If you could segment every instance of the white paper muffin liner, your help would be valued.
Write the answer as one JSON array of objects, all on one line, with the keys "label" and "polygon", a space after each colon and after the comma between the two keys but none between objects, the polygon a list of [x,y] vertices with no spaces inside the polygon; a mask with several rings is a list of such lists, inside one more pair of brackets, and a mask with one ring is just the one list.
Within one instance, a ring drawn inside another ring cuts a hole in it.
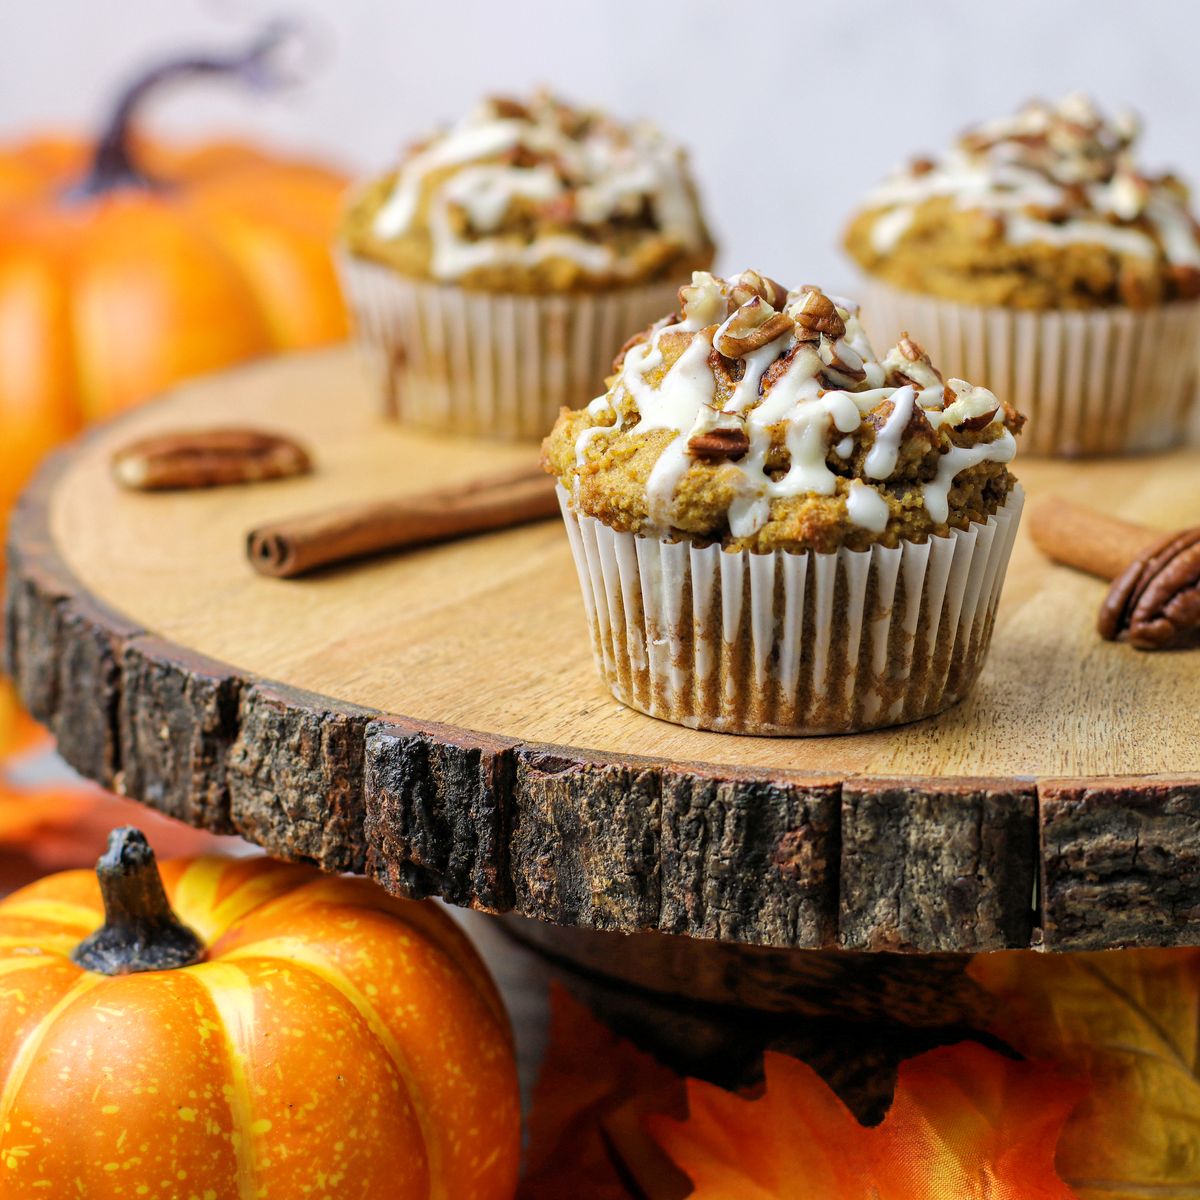
[{"label": "white paper muffin liner", "polygon": [[1022,455],[1081,456],[1159,451],[1184,438],[1196,396],[1200,314],[1200,301],[1180,301],[1139,310],[1122,307],[1102,310],[1037,312],[964,304],[904,291],[870,278],[863,287],[861,318],[874,345],[891,345],[905,329],[924,347],[946,377],[955,376],[989,388],[1030,418],[1022,436]]},{"label": "white paper muffin liner", "polygon": [[615,531],[594,518],[576,513],[565,488],[557,491],[580,580],[597,667],[618,701],[650,715],[693,728],[758,735],[809,735],[854,732],[911,721],[937,713],[965,697],[979,675],[990,643],[996,610],[1024,499],[1019,486],[989,521],[921,543],[831,553],[731,552]]},{"label": "white paper muffin liner", "polygon": [[344,254],[339,256],[339,272],[359,340],[373,351],[384,412],[405,423],[448,432],[510,440],[539,440],[551,429],[561,406],[581,407],[603,392],[614,355],[629,336],[677,307],[677,284],[659,282],[600,293],[540,296],[480,292],[408,278],[385,266]]}]

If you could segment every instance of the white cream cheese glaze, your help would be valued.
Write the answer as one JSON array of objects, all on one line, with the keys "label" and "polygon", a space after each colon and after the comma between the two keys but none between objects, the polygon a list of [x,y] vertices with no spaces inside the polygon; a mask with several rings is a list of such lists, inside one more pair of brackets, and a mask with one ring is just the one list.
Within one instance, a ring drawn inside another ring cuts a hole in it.
[{"label": "white cream cheese glaze", "polygon": [[982,124],[964,134],[955,147],[936,160],[923,159],[892,176],[867,197],[866,208],[880,210],[871,228],[871,242],[877,252],[890,253],[910,227],[920,204],[935,197],[949,197],[960,210],[984,210],[999,219],[1009,244],[1102,245],[1117,254],[1154,259],[1160,256],[1174,266],[1200,268],[1200,239],[1187,207],[1186,195],[1173,180],[1144,177],[1132,161],[1138,126],[1128,114],[1108,121],[1085,96],[1073,95],[1054,105],[1034,101],[1010,117]]},{"label": "white cream cheese glaze", "polygon": [[[688,448],[692,438],[715,429],[740,430],[748,443],[745,453],[723,466],[735,476],[727,522],[734,538],[750,537],[768,521],[773,499],[811,494],[832,497],[846,481],[829,468],[829,451],[846,460],[854,453],[855,435],[870,416],[875,439],[863,462],[864,479],[851,480],[843,491],[850,523],[879,534],[890,518],[884,484],[895,473],[903,441],[914,419],[931,430],[972,421],[972,428],[995,426],[994,434],[972,446],[949,445],[942,453],[935,474],[920,490],[931,521],[942,525],[948,518],[950,490],[958,473],[983,461],[1010,462],[1016,447],[999,400],[988,390],[956,379],[944,384],[917,346],[906,337],[881,360],[875,356],[851,302],[829,298],[843,332],[832,337],[798,324],[813,288],[788,292],[780,310],[794,320],[790,330],[739,357],[741,374],[720,411],[716,408],[717,382],[714,349],[748,306],[727,313],[729,293],[762,278],[749,271],[724,282],[705,272],[695,272],[690,288],[681,289],[682,318],[655,326],[648,338],[628,349],[608,392],[587,406],[592,418],[612,417],[612,423],[590,426],[575,441],[575,463],[585,465],[598,439],[666,430],[672,434],[646,481],[648,513],[653,526],[665,532],[672,527],[677,488],[696,458]],[[768,456],[780,426],[790,462],[782,474],[768,472]],[[689,334],[688,343],[666,372],[651,379],[664,366],[663,338]],[[755,311],[772,316],[777,311],[759,295]],[[765,381],[768,370],[782,361],[784,366]]]},{"label": "white cream cheese glaze", "polygon": [[[523,241],[503,224],[514,201],[523,198],[549,205],[560,204],[572,213],[572,227],[602,226],[615,219],[637,217],[648,209],[652,216],[653,230],[685,251],[701,251],[708,242],[683,151],[650,124],[621,125],[597,114],[573,112],[547,95],[538,94],[518,117],[488,101],[400,164],[392,191],[374,218],[373,233],[384,241],[411,231],[427,187],[431,187],[427,218],[432,245],[431,275],[451,281],[482,265],[531,265],[557,257],[567,258],[593,274],[634,274],[636,265],[623,259],[609,243],[570,232]],[[573,131],[563,115],[569,112],[580,126]],[[466,236],[454,215],[466,217]],[[453,168],[431,185],[431,175]],[[536,161],[522,162],[522,149]]]}]

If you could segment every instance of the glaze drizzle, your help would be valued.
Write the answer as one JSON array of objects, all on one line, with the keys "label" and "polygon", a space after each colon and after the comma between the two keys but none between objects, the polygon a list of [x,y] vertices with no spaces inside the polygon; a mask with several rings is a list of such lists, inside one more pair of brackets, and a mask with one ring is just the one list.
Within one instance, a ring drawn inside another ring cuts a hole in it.
[{"label": "glaze drizzle", "polygon": [[1151,177],[1140,173],[1132,159],[1140,128],[1131,114],[1106,119],[1086,96],[1074,94],[1054,105],[1035,100],[1010,117],[984,123],[965,133],[947,153],[936,159],[921,158],[888,179],[868,197],[867,208],[880,210],[871,229],[871,242],[877,252],[889,253],[909,229],[920,205],[936,197],[949,197],[957,209],[986,211],[999,222],[1006,240],[1013,245],[1042,242],[1053,245],[1099,244],[1118,254],[1150,259],[1161,257],[1175,267],[1200,269],[1200,238],[1189,212],[1187,191],[1173,176]]},{"label": "glaze drizzle", "polygon": [[[651,124],[622,125],[600,114],[573,109],[543,93],[525,104],[504,100],[486,101],[452,127],[427,142],[400,165],[392,191],[374,218],[373,233],[384,241],[400,237],[414,228],[423,200],[428,193],[427,221],[432,245],[431,275],[451,281],[476,268],[500,265],[532,265],[557,257],[569,259],[591,274],[633,275],[638,267],[595,231],[614,224],[655,232],[685,251],[702,250],[709,243],[688,171],[685,153]],[[552,231],[529,237],[529,212],[547,215]]]}]

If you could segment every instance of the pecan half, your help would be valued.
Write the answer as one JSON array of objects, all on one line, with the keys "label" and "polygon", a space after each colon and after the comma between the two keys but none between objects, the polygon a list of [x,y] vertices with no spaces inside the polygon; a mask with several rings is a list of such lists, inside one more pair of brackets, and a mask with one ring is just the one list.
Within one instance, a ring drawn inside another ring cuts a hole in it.
[{"label": "pecan half", "polygon": [[1113,583],[1100,610],[1098,630],[1105,640],[1122,640],[1139,649],[1152,650],[1177,648],[1195,644],[1200,638],[1200,526],[1171,535],[1139,555]]},{"label": "pecan half", "polygon": [[306,448],[282,435],[246,428],[225,428],[163,433],[138,440],[116,451],[111,461],[113,476],[122,487],[141,491],[191,489],[274,480],[308,473],[313,466]]},{"label": "pecan half", "polygon": [[730,358],[739,358],[770,343],[794,329],[792,319],[784,314],[776,312],[760,297],[756,297],[739,307],[723,325],[714,338],[714,346],[721,353]]},{"label": "pecan half", "polygon": [[789,312],[798,327],[807,331],[824,334],[833,340],[839,339],[845,335],[846,327],[832,300],[817,289],[809,288],[797,303],[789,308]]},{"label": "pecan half", "polygon": [[716,428],[691,437],[688,443],[688,451],[694,457],[708,462],[737,461],[749,451],[749,438],[742,428]]}]

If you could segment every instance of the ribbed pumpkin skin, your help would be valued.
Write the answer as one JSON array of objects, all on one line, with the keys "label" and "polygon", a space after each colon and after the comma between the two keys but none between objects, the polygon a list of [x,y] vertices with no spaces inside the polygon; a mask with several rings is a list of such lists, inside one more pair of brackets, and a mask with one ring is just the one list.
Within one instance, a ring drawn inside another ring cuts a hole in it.
[{"label": "ribbed pumpkin skin", "polygon": [[519,1157],[519,1098],[508,1025],[493,984],[469,943],[449,919],[430,905],[390,898],[374,885],[262,859],[202,859],[162,863],[162,877],[175,910],[210,946],[206,962],[179,970],[112,977],[84,972],[67,958],[74,945],[103,922],[95,874],[78,870],[49,877],[0,901],[0,1197],[52,1200],[150,1197],[159,1200],[317,1200],[322,1197],[370,1200],[509,1200],[514,1193]]},{"label": "ribbed pumpkin skin", "polygon": [[180,380],[264,354],[336,341],[346,335],[346,317],[329,250],[345,181],[330,170],[273,157],[238,143],[213,143],[182,151],[144,140],[136,144],[138,166],[161,187],[120,187],[90,199],[71,200],[67,193],[86,176],[92,147],[78,139],[42,138],[0,148],[0,510],[6,510],[41,455],[86,424],[158,394]]}]

